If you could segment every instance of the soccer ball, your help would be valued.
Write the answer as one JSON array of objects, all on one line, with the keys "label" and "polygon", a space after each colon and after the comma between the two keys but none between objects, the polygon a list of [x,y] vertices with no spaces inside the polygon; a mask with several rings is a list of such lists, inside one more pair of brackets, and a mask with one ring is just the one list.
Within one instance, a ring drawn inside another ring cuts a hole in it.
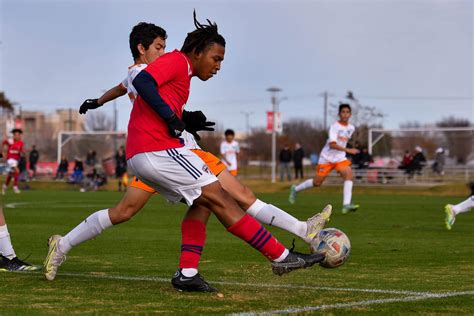
[{"label": "soccer ball", "polygon": [[334,268],[338,267],[344,263],[349,256],[351,248],[350,242],[346,234],[340,230],[335,228],[327,228],[320,231],[310,244],[310,251],[313,253],[322,253],[326,252],[326,258],[319,264],[323,267],[328,268]]}]

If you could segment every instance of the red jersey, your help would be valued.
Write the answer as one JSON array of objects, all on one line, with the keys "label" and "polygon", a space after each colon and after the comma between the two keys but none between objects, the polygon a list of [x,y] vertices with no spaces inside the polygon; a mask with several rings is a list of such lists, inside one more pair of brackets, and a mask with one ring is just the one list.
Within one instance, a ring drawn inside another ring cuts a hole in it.
[{"label": "red jersey", "polygon": [[5,145],[9,146],[8,147],[7,152],[6,159],[12,159],[19,160],[20,158],[20,154],[23,152],[24,142],[20,140],[21,141],[5,140],[4,140],[2,144],[2,150]]},{"label": "red jersey", "polygon": [[[126,157],[128,159],[139,153],[157,151],[181,147],[183,146],[180,139],[172,137],[169,133],[167,124],[139,95],[134,102],[128,126],[128,134],[126,146]],[[175,50],[174,51],[163,55],[150,64],[143,70],[149,73],[155,80],[158,86],[158,90],[161,97],[171,108],[176,115],[181,119],[183,109],[189,97],[190,83],[192,75],[192,66],[190,61],[187,56],[179,51]]]}]

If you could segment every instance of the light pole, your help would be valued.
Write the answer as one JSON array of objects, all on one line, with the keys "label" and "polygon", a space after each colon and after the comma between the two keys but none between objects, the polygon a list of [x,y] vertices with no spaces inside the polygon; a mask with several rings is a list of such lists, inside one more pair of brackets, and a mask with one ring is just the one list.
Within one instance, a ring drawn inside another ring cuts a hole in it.
[{"label": "light pole", "polygon": [[271,93],[271,98],[273,115],[272,134],[272,159],[271,168],[272,166],[271,175],[271,182],[274,183],[276,182],[276,128],[275,130],[276,124],[276,119],[275,121],[277,110],[278,112],[278,106],[280,99],[277,98],[277,93],[282,91],[283,90],[277,87],[271,87],[266,90]]},{"label": "light pole", "polygon": [[250,133],[250,124],[249,119],[250,115],[251,115],[255,112],[251,111],[241,111],[241,114],[245,116],[246,128],[246,132],[247,136],[246,134],[247,138]]}]

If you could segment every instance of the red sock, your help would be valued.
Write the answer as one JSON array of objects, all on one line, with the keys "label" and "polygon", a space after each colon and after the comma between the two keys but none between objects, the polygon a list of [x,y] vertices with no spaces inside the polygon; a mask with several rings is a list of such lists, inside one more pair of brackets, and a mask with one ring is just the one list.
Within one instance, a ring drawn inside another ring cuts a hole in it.
[{"label": "red sock", "polygon": [[278,259],[282,255],[286,248],[274,237],[262,225],[249,215],[247,213],[245,216],[232,226],[228,228],[229,232],[244,240],[261,253],[272,261]]},{"label": "red sock", "polygon": [[9,173],[6,178],[5,183],[6,186],[8,186],[10,182],[12,177],[10,173]]},{"label": "red sock", "polygon": [[16,186],[18,185],[19,173],[15,172],[13,177],[14,179],[14,184],[12,185]]},{"label": "red sock", "polygon": [[205,242],[206,238],[206,228],[205,224],[198,220],[186,220],[186,219],[182,221],[181,229],[182,237],[180,263],[179,268],[198,268],[199,263]]}]

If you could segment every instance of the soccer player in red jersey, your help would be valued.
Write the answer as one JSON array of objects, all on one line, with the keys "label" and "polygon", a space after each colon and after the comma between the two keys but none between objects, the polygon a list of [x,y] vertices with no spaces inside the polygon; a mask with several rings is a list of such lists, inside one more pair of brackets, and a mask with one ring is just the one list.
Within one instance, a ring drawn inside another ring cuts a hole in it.
[{"label": "soccer player in red jersey", "polygon": [[2,195],[5,195],[9,184],[13,177],[13,191],[18,194],[20,191],[18,188],[18,182],[19,172],[18,163],[21,155],[24,151],[24,143],[22,140],[22,129],[14,129],[10,132],[13,134],[13,138],[11,139],[4,140],[2,144],[2,153],[6,160],[9,171],[4,184],[2,186]]},{"label": "soccer player in red jersey", "polygon": [[[324,254],[307,255],[289,251],[279,242],[256,220],[242,210],[231,196],[223,190],[217,179],[202,160],[189,149],[184,148],[179,137],[186,127],[181,118],[189,95],[191,78],[195,76],[204,81],[210,80],[220,69],[225,53],[225,39],[218,33],[216,24],[201,25],[195,18],[196,30],[188,34],[180,51],[175,50],[162,56],[154,61],[133,80],[133,84],[139,95],[134,104],[128,128],[127,149],[127,157],[129,166],[141,181],[155,189],[171,202],[178,202],[183,199],[190,206],[190,210],[197,209],[210,210],[231,233],[247,242],[271,261],[273,272],[280,275],[296,269],[308,267],[324,259]],[[175,278],[183,278],[179,270]]]},{"label": "soccer player in red jersey", "polygon": [[[190,133],[183,132],[182,138],[187,148],[191,150],[205,162],[212,173],[217,176],[226,190],[230,190],[231,196],[250,214],[261,222],[279,227],[293,233],[307,241],[311,239],[311,235],[322,228],[330,215],[330,205],[322,214],[318,214],[306,221],[300,221],[280,209],[256,199],[252,192],[241,184],[225,170],[224,165],[215,156],[200,149],[193,137]],[[54,280],[58,265],[55,261],[62,262],[65,255],[72,247],[97,236],[106,228],[128,220],[142,208],[155,191],[139,180],[135,179],[120,203],[112,208],[97,212],[90,216],[87,221],[80,224],[65,236],[54,235],[50,241],[50,252],[45,261],[45,275],[48,280]],[[182,244],[180,266],[178,277],[173,278],[173,284],[178,290],[197,291],[211,291],[215,290],[204,281],[197,272],[198,265],[205,239],[205,227],[210,211],[191,208],[182,223]],[[80,112],[84,113],[90,109],[94,109],[114,98],[129,92],[132,102],[136,97],[136,92],[130,84],[138,73],[144,68],[143,64],[154,60],[148,48],[148,42],[152,42],[153,38],[146,39],[143,34],[152,35],[152,25],[145,23],[141,23],[135,26],[130,36],[130,43],[131,49],[137,45],[132,39],[141,38],[145,50],[142,54],[148,53],[145,59],[132,52],[135,59],[135,65],[129,68],[128,76],[121,85],[113,88],[98,99],[88,99],[81,106]],[[161,48],[165,45],[164,40],[167,36],[162,34],[154,41],[161,40]],[[185,280],[179,284],[175,284],[177,280]],[[195,125],[194,121],[185,123]],[[198,112],[186,112],[190,115]]]}]

